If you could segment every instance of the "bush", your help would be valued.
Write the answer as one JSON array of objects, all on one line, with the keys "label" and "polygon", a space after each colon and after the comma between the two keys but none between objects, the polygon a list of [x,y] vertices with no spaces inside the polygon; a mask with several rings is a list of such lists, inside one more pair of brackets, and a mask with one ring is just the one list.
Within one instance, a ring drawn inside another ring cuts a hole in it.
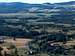
[{"label": "bush", "polygon": [[14,45],[10,45],[9,49],[13,49],[17,47]]}]

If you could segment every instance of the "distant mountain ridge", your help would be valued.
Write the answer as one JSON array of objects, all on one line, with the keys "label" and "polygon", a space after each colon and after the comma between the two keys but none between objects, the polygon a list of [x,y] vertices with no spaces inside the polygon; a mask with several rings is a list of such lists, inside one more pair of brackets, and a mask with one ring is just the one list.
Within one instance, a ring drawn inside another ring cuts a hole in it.
[{"label": "distant mountain ridge", "polygon": [[75,1],[69,1],[71,2],[66,2],[56,3],[54,4],[66,5],[71,5],[75,4]]},{"label": "distant mountain ridge", "polygon": [[[54,9],[56,7],[57,8],[61,7],[60,8],[64,8],[64,6],[63,5],[67,6],[65,5],[69,6],[67,5],[75,5],[75,1],[70,1],[72,2],[68,2],[56,3],[53,4],[49,3],[37,4],[33,4],[25,3],[17,2],[5,3],[4,2],[0,3],[0,13],[14,13],[22,11],[27,11],[32,8],[35,8],[33,9],[38,8],[38,10],[39,10],[43,9],[41,10],[46,9]],[[72,7],[71,6],[71,8],[72,8]],[[63,6],[63,7],[62,7],[62,6]]]}]

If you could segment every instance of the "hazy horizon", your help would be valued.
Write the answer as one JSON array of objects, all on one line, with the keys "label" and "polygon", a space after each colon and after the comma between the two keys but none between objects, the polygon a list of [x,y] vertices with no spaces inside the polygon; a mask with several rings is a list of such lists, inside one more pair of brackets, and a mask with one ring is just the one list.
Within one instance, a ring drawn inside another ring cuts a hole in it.
[{"label": "hazy horizon", "polygon": [[6,3],[14,2],[18,2],[29,3],[34,4],[35,3],[39,4],[44,3],[59,3],[64,2],[75,1],[75,0],[0,0],[0,4],[2,2],[8,2]]}]

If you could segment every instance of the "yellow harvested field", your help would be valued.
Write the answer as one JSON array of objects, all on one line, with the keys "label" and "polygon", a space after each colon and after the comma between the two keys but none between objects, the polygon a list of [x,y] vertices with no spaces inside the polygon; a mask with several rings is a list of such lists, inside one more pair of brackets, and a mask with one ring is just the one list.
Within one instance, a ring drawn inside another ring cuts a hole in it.
[{"label": "yellow harvested field", "polygon": [[62,46],[63,45],[64,46],[68,46],[69,47],[73,45],[75,45],[75,40],[70,40],[72,41],[67,41],[64,45],[63,42],[47,42],[53,45],[56,44],[58,44]]},{"label": "yellow harvested field", "polygon": [[7,43],[8,45],[8,43],[11,44],[15,45],[17,48],[26,47],[29,42],[33,40],[31,39],[20,38],[16,38],[15,42],[13,39],[8,39],[4,40],[6,44]]},{"label": "yellow harvested field", "polygon": [[68,42],[64,45],[70,46],[71,45],[75,45],[75,40],[71,40],[73,41],[66,41]]}]

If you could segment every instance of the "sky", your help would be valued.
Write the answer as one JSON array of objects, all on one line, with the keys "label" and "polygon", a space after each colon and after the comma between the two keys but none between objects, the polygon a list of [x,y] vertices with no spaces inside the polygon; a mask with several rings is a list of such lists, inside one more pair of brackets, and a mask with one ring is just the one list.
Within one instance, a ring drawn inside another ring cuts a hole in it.
[{"label": "sky", "polygon": [[75,1],[75,0],[0,0],[0,2],[17,2],[30,3],[46,3],[46,2],[50,3],[54,3],[65,2],[71,1]]}]

